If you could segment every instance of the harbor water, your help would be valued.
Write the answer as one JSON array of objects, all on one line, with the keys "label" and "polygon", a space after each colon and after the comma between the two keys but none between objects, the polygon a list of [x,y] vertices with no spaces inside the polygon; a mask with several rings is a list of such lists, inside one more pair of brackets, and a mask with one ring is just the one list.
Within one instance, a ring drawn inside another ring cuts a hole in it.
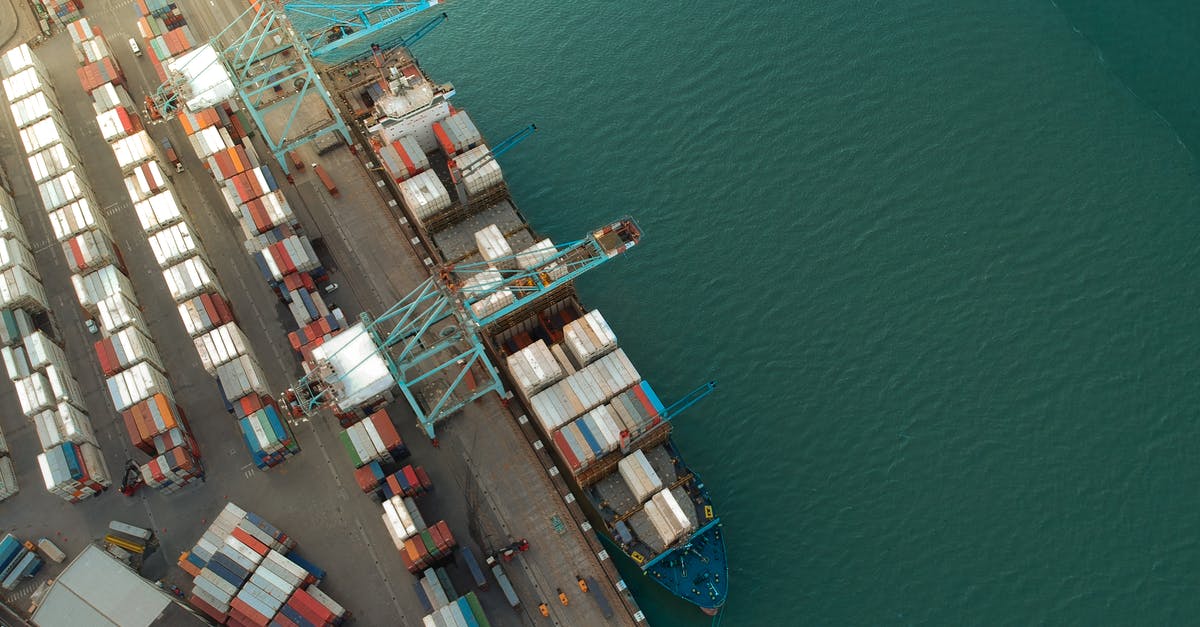
[{"label": "harbor water", "polygon": [[[413,47],[428,73],[457,87],[456,101],[494,142],[533,121],[540,132],[500,158],[518,203],[539,231],[563,243],[617,216],[635,215],[646,232],[642,247],[579,281],[584,300],[604,313],[639,370],[668,402],[712,377],[719,391],[677,419],[677,442],[719,503],[731,560],[731,594],[722,625],[1041,624],[1185,624],[1200,618],[1197,504],[1200,310],[1197,274],[1200,183],[1193,151],[1200,145],[1200,116],[1195,116],[1200,4],[1164,0],[903,2],[625,3],[478,0],[449,7],[452,19]],[[701,625],[708,620],[630,571],[629,578],[654,625]]]}]

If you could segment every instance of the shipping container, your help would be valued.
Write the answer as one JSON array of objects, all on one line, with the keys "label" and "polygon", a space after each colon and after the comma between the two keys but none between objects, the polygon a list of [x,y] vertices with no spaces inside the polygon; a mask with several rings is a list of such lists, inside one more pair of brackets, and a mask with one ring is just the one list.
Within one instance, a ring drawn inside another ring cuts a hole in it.
[{"label": "shipping container", "polygon": [[452,159],[448,164],[454,181],[469,198],[474,198],[483,193],[496,188],[505,183],[499,163],[494,157],[487,146],[481,144]]},{"label": "shipping container", "polygon": [[86,181],[73,170],[39,184],[39,193],[44,209],[48,211],[62,207],[84,196],[91,196],[91,191]]},{"label": "shipping container", "polygon": [[194,339],[193,341],[204,368],[211,374],[215,374],[217,367],[248,352],[248,341],[236,323],[230,322]]},{"label": "shipping container", "polygon": [[165,268],[190,257],[197,257],[202,261],[206,261],[186,222],[180,222],[163,229],[149,236],[148,240],[152,251],[160,267]]},{"label": "shipping container", "polygon": [[16,239],[24,242],[28,242],[27,238],[22,225],[17,216],[16,206],[14,201],[4,188],[0,186],[0,238],[7,239]]},{"label": "shipping container", "polygon": [[71,279],[79,304],[90,312],[95,313],[97,303],[101,300],[117,295],[123,295],[136,299],[132,285],[128,277],[115,265],[109,264],[84,275],[72,275]]},{"label": "shipping container", "polygon": [[167,179],[157,161],[151,160],[137,166],[125,178],[126,189],[132,201],[136,203],[144,200],[167,189]]},{"label": "shipping container", "polygon": [[45,292],[39,278],[21,267],[14,267],[0,272],[0,309],[24,308],[36,313],[45,312],[49,307]]},{"label": "shipping container", "polygon": [[115,266],[120,270],[125,271],[122,257],[114,242],[105,232],[92,230],[84,232],[69,239],[61,244],[69,268],[73,274],[84,274],[111,265]]},{"label": "shipping container", "polygon": [[124,78],[122,71],[113,57],[109,56],[88,64],[78,69],[77,74],[84,91],[90,94],[102,85],[108,83],[123,84]]},{"label": "shipping container", "polygon": [[141,310],[136,300],[128,294],[122,293],[101,300],[96,303],[96,316],[100,323],[100,329],[103,336],[110,336],[125,328],[135,328],[145,334],[149,333],[146,325],[141,315]]},{"label": "shipping container", "polygon": [[99,230],[107,232],[107,226],[102,222],[98,222],[93,211],[93,205],[88,198],[84,197],[66,206],[47,213],[56,240],[62,242],[87,231],[94,230]]},{"label": "shipping container", "polygon": [[404,181],[398,185],[402,202],[414,218],[420,222],[427,220],[451,205],[451,199],[445,187],[434,171],[427,170]]},{"label": "shipping container", "polygon": [[533,395],[530,399],[530,406],[539,423],[547,433],[551,432],[577,417],[605,402],[620,392],[640,381],[640,376],[622,349],[618,348],[545,390]]},{"label": "shipping container", "polygon": [[3,79],[2,84],[9,104],[40,91],[51,91],[50,83],[45,80],[45,74],[34,67],[28,67]]},{"label": "shipping container", "polygon": [[38,91],[14,102],[10,107],[15,122],[18,129],[26,128],[36,122],[53,115],[57,116],[57,121],[60,125],[66,126],[61,117],[61,113],[56,105],[46,92]]},{"label": "shipping container", "polygon": [[10,457],[0,457],[0,502],[16,494],[19,490],[14,469]]},{"label": "shipping container", "polygon": [[227,398],[237,399],[254,392],[265,394],[271,393],[266,384],[265,377],[256,361],[250,355],[244,355],[216,368],[216,373]]},{"label": "shipping container", "polygon": [[178,203],[173,193],[169,191],[163,191],[133,205],[144,231],[150,234],[176,223],[182,221],[183,217]]},{"label": "shipping container", "polygon": [[68,151],[66,145],[57,143],[31,155],[27,160],[35,182],[40,184],[63,175],[73,170],[80,161],[78,157]]},{"label": "shipping container", "polygon": [[100,130],[102,138],[109,143],[117,141],[141,130],[141,124],[137,114],[121,105],[96,115],[96,120]]},{"label": "shipping container", "polygon": [[162,394],[169,398],[173,398],[169,384],[164,375],[143,362],[106,379],[106,385],[115,408],[122,411],[139,402],[150,398],[156,394]]},{"label": "shipping container", "polygon": [[203,292],[210,291],[219,291],[212,271],[204,260],[196,255],[163,270],[163,276],[172,297],[177,303],[193,297]]},{"label": "shipping container", "polygon": [[75,153],[74,142],[64,126],[60,126],[54,117],[48,117],[19,130],[20,139],[27,155],[35,153],[59,143],[66,144],[71,153]]},{"label": "shipping container", "polygon": [[531,395],[564,377],[564,372],[543,339],[538,341],[512,355],[507,357],[508,370],[517,385],[526,395]]},{"label": "shipping container", "polygon": [[42,64],[32,51],[28,44],[23,43],[6,51],[0,57],[0,78],[9,78],[26,69],[33,68],[40,71],[45,70]]},{"label": "shipping container", "polygon": [[94,90],[91,94],[94,112],[99,114],[121,105],[131,112],[135,110],[132,99],[124,86],[107,83]]},{"label": "shipping container", "polygon": [[483,143],[482,137],[466,111],[458,111],[445,119],[433,124],[433,130],[440,146],[448,159],[452,159],[457,155],[462,153]]},{"label": "shipping container", "polygon": [[403,136],[396,140],[379,146],[377,153],[385,169],[397,183],[401,182],[410,178],[429,168],[429,160],[417,141],[412,136]]},{"label": "shipping container", "polygon": [[37,264],[32,254],[23,243],[15,239],[4,239],[0,241],[0,271],[15,267],[21,267],[28,271],[32,274],[36,274]]},{"label": "shipping container", "polygon": [[119,331],[107,338],[95,343],[94,347],[100,361],[102,370],[106,376],[112,376],[120,371],[131,367],[139,363],[146,362],[160,372],[165,372],[158,352],[152,340],[140,330],[134,327],[129,327]]},{"label": "shipping container", "polygon": [[140,164],[155,158],[155,150],[153,141],[145,130],[141,130],[110,143],[112,149],[119,165],[123,171],[128,171]]},{"label": "shipping container", "polygon": [[179,312],[189,336],[194,338],[223,324],[233,322],[233,316],[228,304],[218,292],[207,292],[194,297],[178,305]]}]

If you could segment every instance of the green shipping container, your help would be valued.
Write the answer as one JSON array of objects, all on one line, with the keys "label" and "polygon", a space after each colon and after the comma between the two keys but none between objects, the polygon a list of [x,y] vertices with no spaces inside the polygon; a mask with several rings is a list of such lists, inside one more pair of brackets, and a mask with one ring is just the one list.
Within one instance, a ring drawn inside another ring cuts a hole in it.
[{"label": "green shipping container", "polygon": [[477,597],[473,591],[466,593],[465,597],[473,615],[480,626],[481,627],[490,627],[490,623],[484,613],[481,605]]},{"label": "green shipping container", "polygon": [[347,432],[344,430],[339,433],[339,437],[343,444],[356,468],[363,465]]}]

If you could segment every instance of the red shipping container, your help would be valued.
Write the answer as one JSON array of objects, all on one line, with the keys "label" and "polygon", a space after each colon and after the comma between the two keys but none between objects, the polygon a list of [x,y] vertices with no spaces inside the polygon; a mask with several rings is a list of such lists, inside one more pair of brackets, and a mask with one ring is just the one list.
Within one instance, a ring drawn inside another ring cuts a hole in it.
[{"label": "red shipping container", "polygon": [[449,156],[457,154],[457,149],[444,130],[439,122],[435,122],[433,125],[433,129],[440,145],[445,153]]},{"label": "red shipping container", "polygon": [[386,478],[387,485],[391,488],[393,494],[403,494],[404,492],[397,478],[393,475],[388,475]]},{"label": "red shipping container", "polygon": [[293,595],[292,599],[299,602],[298,609],[301,609],[301,613],[316,617],[318,624],[333,621],[336,617],[331,611],[302,589],[297,589]]},{"label": "red shipping container", "polygon": [[414,468],[411,465],[403,467],[402,472],[409,485],[414,487],[421,485]]},{"label": "red shipping container", "polygon": [[435,548],[440,552],[444,551],[444,548],[447,544],[446,538],[442,537],[441,531],[437,524],[435,524],[427,529],[429,535]]},{"label": "red shipping container", "polygon": [[553,436],[556,446],[569,466],[576,471],[580,469],[581,465],[579,461],[575,456],[569,444],[563,435],[561,431],[556,431]]},{"label": "red shipping container", "polygon": [[402,446],[403,443],[400,437],[385,410],[382,409],[372,414],[370,418],[386,448],[390,450]]},{"label": "red shipping container", "polygon": [[224,623],[228,614],[219,611],[204,600],[193,595],[188,598],[189,603],[194,607],[198,609],[219,623]]},{"label": "red shipping container", "polygon": [[250,625],[260,627],[264,627],[270,622],[268,618],[260,615],[253,607],[236,597],[231,600],[231,614],[235,612],[239,615],[238,619]]},{"label": "red shipping container", "polygon": [[377,487],[378,483],[369,465],[358,468],[354,472],[354,477],[359,486],[364,493],[369,493]]},{"label": "red shipping container", "polygon": [[299,599],[298,600],[293,592],[293,596],[289,598],[287,605],[300,615],[309,623],[316,625],[324,625],[325,621],[321,620],[318,614],[312,610],[309,606]]},{"label": "red shipping container", "polygon": [[422,486],[425,490],[432,490],[433,485],[429,477],[423,468],[418,466],[414,469],[419,479]]},{"label": "red shipping container", "polygon": [[269,550],[267,546],[240,528],[234,527],[231,535],[235,537],[258,554],[265,556]]}]

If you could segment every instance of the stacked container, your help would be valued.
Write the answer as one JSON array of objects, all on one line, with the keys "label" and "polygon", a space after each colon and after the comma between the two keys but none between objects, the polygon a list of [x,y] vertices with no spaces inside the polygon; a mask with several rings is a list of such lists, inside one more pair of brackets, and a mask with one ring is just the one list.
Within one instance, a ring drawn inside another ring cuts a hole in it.
[{"label": "stacked container", "polygon": [[0,502],[16,494],[19,490],[13,465],[9,454],[9,450],[7,442],[1,430],[0,433]]},{"label": "stacked container", "polygon": [[444,185],[437,175],[433,170],[426,170],[405,180],[398,185],[402,204],[419,223],[424,223],[451,205],[451,199]]},{"label": "stacked container", "polygon": [[268,468],[282,463],[286,458],[299,452],[299,448],[290,431],[284,427],[284,419],[275,400],[267,395],[248,394],[239,399],[234,405],[234,413],[238,420],[239,428],[255,463],[260,468]]},{"label": "stacked container", "polygon": [[195,578],[188,602],[220,624],[237,625],[339,625],[349,616],[347,611],[317,587],[319,578],[315,568],[294,554],[295,541],[261,518],[229,502],[192,549],[180,558],[179,565]]},{"label": "stacked container", "polygon": [[453,549],[458,545],[446,522],[441,521],[404,540],[399,550],[402,561],[409,572],[416,574],[427,568],[443,563],[451,558]]},{"label": "stacked container", "polygon": [[481,144],[452,159],[448,163],[453,179],[461,187],[461,191],[465,192],[467,200],[473,199],[488,191],[500,187],[504,182],[503,174],[498,161],[494,157],[487,146]]},{"label": "stacked container", "polygon": [[[78,302],[88,314],[99,318],[104,339],[95,346],[114,407],[123,412],[157,394],[169,399],[171,394],[158,353],[151,341],[122,258],[101,216],[94,214],[95,200],[79,166],[78,153],[62,127],[53,94],[46,90],[33,106],[29,96],[22,103],[23,121],[39,120],[21,131],[42,200],[69,266]],[[54,410],[45,410],[34,417],[46,453],[40,460],[48,485],[55,483],[52,491],[78,498],[70,483],[107,485],[107,470],[85,467],[103,462],[94,450],[95,439],[80,402],[71,400],[79,388],[63,366],[45,366],[44,381],[57,404]],[[140,123],[130,111],[129,97],[120,86],[119,71],[99,30],[80,20],[69,29],[78,56],[89,64],[79,71],[86,90],[99,96],[94,104],[106,138],[124,137],[140,129]],[[31,405],[42,404],[37,376],[23,380],[24,397]],[[130,432],[134,443],[152,443],[160,431]],[[53,361],[60,354],[43,342],[44,351],[26,351]],[[152,456],[161,456],[168,452],[146,446],[142,449]],[[171,471],[182,471],[176,450]],[[172,478],[174,486],[180,484],[183,473]],[[36,66],[36,60],[29,54],[26,60]],[[186,474],[195,477],[197,467]],[[78,446],[74,452],[66,444]],[[84,467],[77,468],[76,458]]]},{"label": "stacked container", "polygon": [[622,349],[618,348],[579,370],[565,379],[530,397],[530,406],[539,423],[547,432],[551,432],[584,413],[589,411],[638,382],[640,376]]},{"label": "stacked container", "polygon": [[480,133],[469,116],[465,111],[457,111],[445,119],[433,124],[433,130],[440,146],[448,159],[452,159],[456,156],[464,153],[472,148],[482,145],[483,141]]},{"label": "stacked container", "polygon": [[374,461],[388,463],[402,459],[410,454],[384,409],[373,413],[366,419],[352,425],[338,435],[357,469]]},{"label": "stacked container", "polygon": [[[288,306],[297,326],[288,336],[294,350],[307,359],[313,349],[347,326],[345,318],[340,309],[327,307],[316,282],[327,280],[327,274],[280,188],[280,183],[267,165],[260,162],[248,137],[252,127],[235,101],[226,101],[213,107],[194,112],[179,111],[177,118],[193,149],[218,185],[232,215],[238,218],[245,238],[245,247],[264,279]],[[139,31],[148,39],[164,35],[164,31],[182,27],[182,16],[177,26],[155,22],[153,12],[142,11]],[[139,208],[139,216],[146,215],[142,222],[167,225],[177,211],[168,209],[161,213]],[[189,322],[185,316],[185,323],[194,337],[211,329],[204,321]],[[239,399],[222,380],[222,386],[230,406]],[[138,180],[130,187],[142,193],[150,193],[151,187]],[[181,315],[190,316],[199,309],[193,306],[186,313],[181,306]],[[178,13],[173,4],[170,14]]]},{"label": "stacked container", "polygon": [[443,605],[435,605],[434,611],[423,617],[423,626],[428,627],[439,627],[453,625],[467,625],[483,627],[490,627],[490,623],[484,613],[481,605],[474,592],[468,592],[467,594],[452,601],[448,599]]},{"label": "stacked container", "polygon": [[428,158],[422,150],[416,139],[410,136],[403,136],[389,143],[374,138],[373,142],[376,152],[384,168],[397,184],[430,168]]},{"label": "stacked container", "polygon": [[164,66],[169,59],[184,53],[192,48],[196,41],[175,2],[164,2],[160,0],[136,0],[134,4],[138,11],[139,18],[136,25],[139,33],[145,41],[145,49],[160,82],[166,80]]},{"label": "stacked container", "polygon": [[[42,451],[37,457],[47,490],[73,503],[103,491],[111,482],[110,475],[98,448],[79,385],[72,375],[63,350],[52,337],[39,330],[33,316],[48,316],[49,306],[28,241],[16,215],[15,206],[8,192],[0,187],[0,333],[6,370],[16,389],[20,408],[34,426]],[[56,234],[83,230],[92,219],[88,212],[82,217],[70,207],[86,206],[91,193],[75,171],[76,153],[53,93],[46,81],[46,71],[28,47],[23,44],[0,55],[0,77],[46,211],[62,213],[61,224],[52,223]],[[0,496],[7,497],[17,490],[6,444],[0,454]]]}]

